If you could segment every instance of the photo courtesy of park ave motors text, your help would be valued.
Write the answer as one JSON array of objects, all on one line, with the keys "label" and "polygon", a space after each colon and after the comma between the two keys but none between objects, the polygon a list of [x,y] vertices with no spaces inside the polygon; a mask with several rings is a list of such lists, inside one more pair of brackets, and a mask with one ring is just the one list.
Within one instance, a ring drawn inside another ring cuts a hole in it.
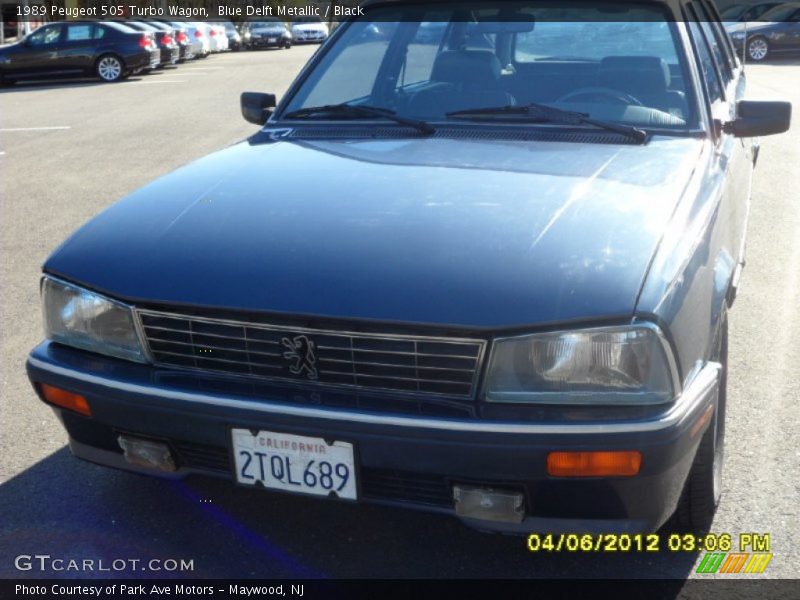
[{"label": "photo courtesy of park ave motors text", "polygon": [[[707,597],[703,582],[783,582],[797,578],[800,507],[797,401],[800,396],[800,139],[792,108],[800,99],[800,3],[693,0],[416,0],[215,2],[155,0],[130,2],[2,0],[0,51],[0,309],[0,579],[253,579],[285,586],[264,594],[297,595],[290,584],[319,579],[548,579],[670,580],[669,594]],[[235,596],[246,592],[212,584],[210,593]],[[742,597],[769,591],[741,586]]]}]

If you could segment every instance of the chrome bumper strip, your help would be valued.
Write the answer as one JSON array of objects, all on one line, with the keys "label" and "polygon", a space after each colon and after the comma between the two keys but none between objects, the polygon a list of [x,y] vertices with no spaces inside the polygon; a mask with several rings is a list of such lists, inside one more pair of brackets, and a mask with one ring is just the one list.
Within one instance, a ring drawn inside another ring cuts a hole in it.
[{"label": "chrome bumper strip", "polygon": [[54,374],[119,391],[145,395],[188,403],[233,408],[271,414],[389,426],[465,432],[515,434],[606,434],[656,431],[680,425],[695,412],[709,393],[715,391],[721,367],[719,363],[707,363],[666,413],[657,419],[625,422],[601,423],[553,424],[418,418],[347,411],[234,399],[216,395],[182,391],[149,385],[134,384],[51,364],[31,356],[28,360],[31,366]]}]

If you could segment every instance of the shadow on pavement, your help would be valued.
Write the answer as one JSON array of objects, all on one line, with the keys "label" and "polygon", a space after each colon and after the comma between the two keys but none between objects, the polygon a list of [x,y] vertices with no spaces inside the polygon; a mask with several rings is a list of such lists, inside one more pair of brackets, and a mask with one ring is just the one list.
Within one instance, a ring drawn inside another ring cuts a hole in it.
[{"label": "shadow on pavement", "polygon": [[73,77],[69,78],[32,79],[19,81],[12,83],[7,82],[0,87],[0,94],[18,92],[42,91],[75,88],[104,87],[118,85],[124,83],[140,81],[164,74],[176,73],[181,65],[175,66],[170,65],[163,68],[130,76],[115,83],[107,83],[91,77],[77,78]]},{"label": "shadow on pavement", "polygon": [[775,66],[800,66],[800,57],[794,56],[779,56],[777,57],[769,57],[762,62],[756,63],[750,60],[746,60],[746,66],[749,67],[762,65]]},{"label": "shadow on pavement", "polygon": [[[340,503],[238,488],[226,481],[200,478],[177,481],[162,480],[103,468],[74,459],[65,447],[0,486],[0,577],[124,577],[309,578],[320,577],[343,578],[676,578],[676,595],[694,565],[695,554],[674,554],[662,549],[661,553],[599,554],[533,554],[527,550],[525,538],[477,533],[453,518],[399,509]],[[19,572],[14,565],[16,555],[49,554],[52,558],[101,559],[108,570],[115,559],[140,559],[135,569],[124,563],[120,571],[41,571],[37,568]],[[147,571],[144,566],[152,558],[194,561],[191,572]]]}]

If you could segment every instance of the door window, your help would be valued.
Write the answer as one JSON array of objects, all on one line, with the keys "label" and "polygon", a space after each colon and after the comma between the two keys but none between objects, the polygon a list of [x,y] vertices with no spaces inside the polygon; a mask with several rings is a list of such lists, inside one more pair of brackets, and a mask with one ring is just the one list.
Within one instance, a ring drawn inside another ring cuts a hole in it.
[{"label": "door window", "polygon": [[76,24],[74,25],[68,25],[67,28],[66,41],[71,42],[88,40],[92,39],[92,25],[88,24]]},{"label": "door window", "polygon": [[26,42],[29,46],[40,47],[54,44],[58,42],[61,32],[61,25],[52,25],[43,27],[34,32],[27,38]]},{"label": "door window", "polygon": [[689,22],[690,26],[697,50],[700,66],[707,86],[710,103],[721,100],[722,96],[722,87],[717,68],[710,50],[698,24],[694,22]]}]

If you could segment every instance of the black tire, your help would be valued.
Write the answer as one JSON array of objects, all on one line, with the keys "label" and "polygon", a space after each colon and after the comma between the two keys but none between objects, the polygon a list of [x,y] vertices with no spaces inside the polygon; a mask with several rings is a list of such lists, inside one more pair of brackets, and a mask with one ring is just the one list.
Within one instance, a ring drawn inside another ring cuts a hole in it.
[{"label": "black tire", "polygon": [[747,59],[756,62],[762,62],[767,59],[770,53],[769,43],[763,36],[755,36],[747,40],[746,47],[746,53]]},{"label": "black tire", "polygon": [[704,433],[674,516],[674,526],[677,531],[696,532],[708,532],[721,496],[721,482],[724,459],[725,424],[727,388],[728,352],[728,331],[727,312],[722,312],[715,353],[712,359],[722,365],[718,390],[717,406],[710,424]]},{"label": "black tire", "polygon": [[111,83],[116,82],[122,79],[126,70],[124,62],[119,56],[112,54],[106,54],[99,57],[95,64],[95,74],[104,82]]},{"label": "black tire", "polygon": [[292,43],[290,42],[286,42],[284,46],[285,49],[291,49],[292,45]]}]

